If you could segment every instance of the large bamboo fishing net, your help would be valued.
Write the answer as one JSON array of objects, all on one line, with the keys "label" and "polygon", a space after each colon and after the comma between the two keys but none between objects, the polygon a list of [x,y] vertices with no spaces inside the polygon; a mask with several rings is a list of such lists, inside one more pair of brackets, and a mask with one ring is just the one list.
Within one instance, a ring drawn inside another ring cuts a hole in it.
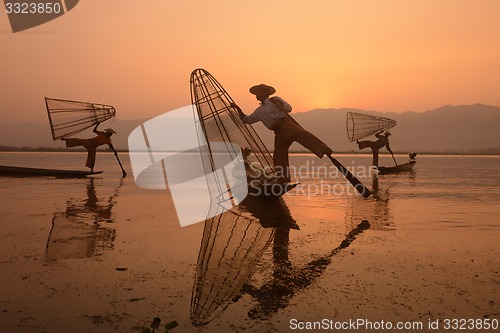
[{"label": "large bamboo fishing net", "polygon": [[[244,124],[240,118],[237,111],[232,105],[234,101],[215,78],[208,72],[203,69],[197,69],[192,72],[190,80],[192,103],[195,107],[204,136],[208,145],[208,152],[206,156],[211,157],[215,154],[221,153],[221,148],[234,157],[238,152],[234,151],[235,147],[245,150],[244,156],[248,163],[262,171],[268,179],[274,178],[274,171],[271,154],[270,153],[252,126]],[[213,158],[211,158],[212,168],[214,170]]]},{"label": "large bamboo fishing net", "polygon": [[367,114],[352,112],[348,112],[346,121],[347,129],[347,134],[350,141],[353,142],[357,140],[362,139],[379,132],[387,130],[394,127],[396,125],[396,121],[388,118],[371,115]]},{"label": "large bamboo fishing net", "polygon": [[45,101],[49,119],[53,140],[56,140],[72,136],[107,120],[115,116],[116,112],[115,108],[109,105],[94,103],[49,98],[45,97]]}]

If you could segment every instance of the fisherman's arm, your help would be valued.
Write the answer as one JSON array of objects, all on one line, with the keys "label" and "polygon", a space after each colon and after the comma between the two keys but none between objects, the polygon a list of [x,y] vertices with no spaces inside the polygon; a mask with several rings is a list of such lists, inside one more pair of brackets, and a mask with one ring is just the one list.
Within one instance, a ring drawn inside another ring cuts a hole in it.
[{"label": "fisherman's arm", "polygon": [[238,113],[238,114],[242,120],[245,116],[246,116],[241,109],[236,103],[231,103],[230,106],[234,108]]},{"label": "fisherman's arm", "polygon": [[231,103],[231,107],[232,107],[237,111],[240,118],[245,124],[252,124],[259,121],[259,120],[255,115],[255,111],[254,113],[250,115],[246,115],[237,104],[233,103]]},{"label": "fisherman's arm", "polygon": [[100,131],[97,129],[99,125],[100,124],[98,124],[94,127],[93,132],[99,135],[104,135],[105,132],[101,131]]}]

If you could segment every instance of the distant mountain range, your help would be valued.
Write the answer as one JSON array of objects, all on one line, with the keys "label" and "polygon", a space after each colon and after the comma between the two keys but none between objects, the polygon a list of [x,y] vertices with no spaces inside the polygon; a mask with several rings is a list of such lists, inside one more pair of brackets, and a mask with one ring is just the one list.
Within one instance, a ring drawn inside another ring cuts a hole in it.
[{"label": "distant mountain range", "polygon": [[[346,114],[350,111],[370,114],[390,118],[397,121],[397,125],[391,131],[391,146],[393,151],[406,152],[413,151],[423,153],[475,153],[500,154],[500,107],[480,104],[454,106],[448,105],[422,113],[410,112],[398,113],[386,113],[345,108],[339,109],[318,109],[300,113],[292,113],[293,117],[305,128],[316,135],[336,151],[343,152],[358,151],[356,144],[348,141],[346,130]],[[14,125],[0,125],[0,146],[31,147],[65,147],[61,141],[52,141],[48,124],[22,123]],[[113,136],[113,142],[118,149],[127,150],[128,133],[148,119],[134,121],[126,120],[117,120],[110,125],[120,134]],[[256,124],[255,128],[267,146],[272,150],[273,144],[273,133],[269,131],[261,124]],[[297,144],[293,144],[291,150],[299,151],[305,149]],[[91,131],[83,133],[79,137],[93,137]]]}]

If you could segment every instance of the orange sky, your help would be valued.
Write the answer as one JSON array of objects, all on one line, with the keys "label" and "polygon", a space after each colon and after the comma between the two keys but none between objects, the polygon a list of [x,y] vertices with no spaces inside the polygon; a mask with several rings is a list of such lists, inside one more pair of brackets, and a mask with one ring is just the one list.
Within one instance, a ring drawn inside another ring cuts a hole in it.
[{"label": "orange sky", "polygon": [[177,1],[83,0],[66,15],[41,26],[15,34],[11,33],[4,7],[0,6],[1,83],[0,108],[0,124],[28,121],[46,121],[43,96],[111,104],[116,107],[118,119],[148,118],[190,103],[189,76],[193,69],[201,67],[212,73],[244,110],[250,112],[258,105],[248,90],[252,84],[265,83],[275,86],[277,94],[292,104],[296,113],[316,108],[333,108],[350,107],[381,111],[401,112],[409,110],[421,112],[448,104],[468,104],[479,103],[500,105],[500,0],[382,1],[345,1],[325,0],[303,1]]}]

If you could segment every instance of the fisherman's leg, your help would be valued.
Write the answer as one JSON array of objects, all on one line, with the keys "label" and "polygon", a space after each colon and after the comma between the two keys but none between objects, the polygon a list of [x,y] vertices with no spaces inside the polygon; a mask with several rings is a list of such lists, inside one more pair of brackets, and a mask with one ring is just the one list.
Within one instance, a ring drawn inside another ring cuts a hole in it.
[{"label": "fisherman's leg", "polygon": [[372,147],[373,142],[371,141],[361,141],[357,142],[358,144],[358,146],[359,150],[366,149],[364,148]]},{"label": "fisherman's leg", "polygon": [[306,130],[301,129],[295,137],[295,141],[296,141],[320,158],[321,158],[325,155],[330,156],[334,151],[330,148],[322,141],[314,135]]},{"label": "fisherman's leg", "polygon": [[73,147],[82,146],[83,144],[82,139],[74,138],[63,139],[65,138],[61,139],[66,142],[66,147]]},{"label": "fisherman's leg", "polygon": [[276,132],[275,138],[275,142],[273,156],[273,160],[278,184],[279,183],[286,183],[291,181],[290,177],[289,168],[289,161],[288,150],[292,142],[282,135]]},{"label": "fisherman's leg", "polygon": [[94,149],[88,149],[88,154],[86,163],[86,167],[90,168],[91,170],[91,172],[93,172],[94,164],[95,166],[96,154],[96,150]]}]

